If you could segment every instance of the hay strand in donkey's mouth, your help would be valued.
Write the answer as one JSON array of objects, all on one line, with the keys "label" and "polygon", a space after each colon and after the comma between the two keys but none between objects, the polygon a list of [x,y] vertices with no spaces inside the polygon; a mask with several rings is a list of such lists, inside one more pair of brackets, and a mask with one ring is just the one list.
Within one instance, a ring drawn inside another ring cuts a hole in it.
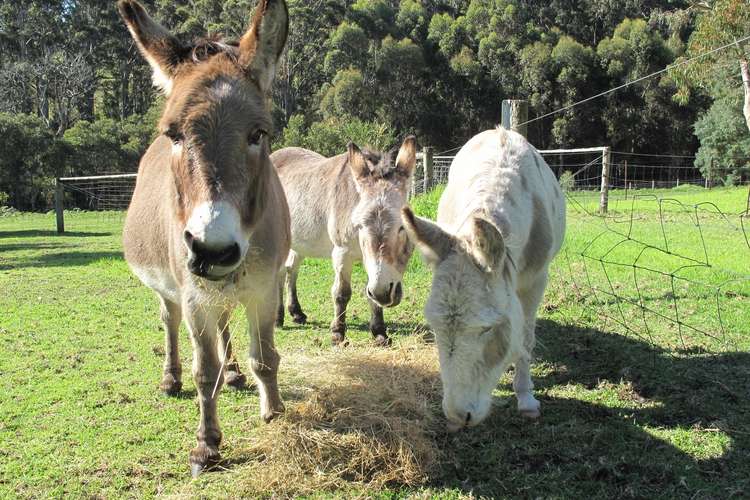
[{"label": "hay strand in donkey's mouth", "polygon": [[282,392],[302,394],[297,401],[287,399],[287,413],[270,424],[256,427],[247,438],[238,440],[227,455],[242,456],[242,463],[231,467],[235,491],[250,494],[273,494],[282,496],[365,487],[371,492],[389,485],[417,486],[427,482],[429,474],[438,463],[440,453],[435,436],[442,433],[440,402],[441,392],[437,359],[434,347],[413,339],[403,339],[399,346],[390,349],[351,347],[312,353],[300,351],[284,353],[281,370]]}]

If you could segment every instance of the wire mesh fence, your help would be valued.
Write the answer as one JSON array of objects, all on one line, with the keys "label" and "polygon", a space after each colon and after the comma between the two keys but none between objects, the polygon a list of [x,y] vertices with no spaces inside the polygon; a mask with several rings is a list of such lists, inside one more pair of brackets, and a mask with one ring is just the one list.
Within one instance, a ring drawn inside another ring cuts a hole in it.
[{"label": "wire mesh fence", "polygon": [[64,178],[58,180],[57,218],[56,223],[59,231],[61,227],[66,231],[79,232],[89,230],[100,230],[119,231],[124,221],[125,212],[130,202],[135,186],[137,174],[122,174],[101,176]]},{"label": "wire mesh fence", "polygon": [[[686,175],[669,179],[669,174],[663,174],[661,179],[638,179],[629,165],[627,181],[617,162],[613,162],[609,185],[608,212],[603,216],[599,210],[600,198],[602,154],[594,152],[546,155],[547,161],[559,177],[570,171],[573,180],[565,186],[568,203],[568,227],[566,245],[554,264],[553,285],[549,287],[548,307],[555,307],[555,300],[576,301],[588,315],[654,345],[671,345],[673,353],[733,350],[750,343],[750,211],[747,189],[726,187],[706,189],[706,179]],[[134,175],[103,178],[67,179],[62,183],[65,227],[67,233],[115,234],[121,232],[126,208],[135,185]],[[433,186],[447,183],[453,156],[433,157]],[[423,169],[418,169],[414,185],[418,194],[424,191]],[[54,235],[56,213],[50,211],[43,219]],[[16,214],[13,227],[23,229],[23,214]],[[36,232],[39,221],[38,215],[34,220]]]},{"label": "wire mesh fence", "polygon": [[[630,163],[625,154],[613,154],[608,181],[608,212],[603,216],[600,210],[603,155],[596,152],[542,154],[565,186],[568,203],[568,230],[564,249],[553,265],[553,281],[547,306],[554,308],[556,301],[576,301],[590,318],[655,345],[670,346],[669,354],[724,351],[746,348],[750,339],[750,195],[745,187],[718,186],[706,180],[697,169],[680,164]],[[449,168],[434,174],[435,186],[446,183]],[[446,165],[453,159],[441,159]],[[424,192],[423,183],[417,192]]]}]

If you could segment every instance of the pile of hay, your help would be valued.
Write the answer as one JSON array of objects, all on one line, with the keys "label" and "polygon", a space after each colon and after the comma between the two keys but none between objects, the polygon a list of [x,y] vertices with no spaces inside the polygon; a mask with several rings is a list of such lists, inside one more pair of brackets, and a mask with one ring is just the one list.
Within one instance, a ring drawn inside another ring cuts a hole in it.
[{"label": "pile of hay", "polygon": [[417,486],[425,483],[440,454],[436,438],[443,428],[440,406],[441,388],[435,347],[416,339],[406,339],[392,349],[350,347],[313,353],[298,352],[284,353],[282,370],[287,377],[295,377],[293,385],[282,379],[282,393],[299,392],[302,398],[286,401],[287,413],[270,424],[258,427],[242,448],[231,451],[248,458],[232,481],[237,491],[285,496],[366,487],[369,493],[387,486]]}]

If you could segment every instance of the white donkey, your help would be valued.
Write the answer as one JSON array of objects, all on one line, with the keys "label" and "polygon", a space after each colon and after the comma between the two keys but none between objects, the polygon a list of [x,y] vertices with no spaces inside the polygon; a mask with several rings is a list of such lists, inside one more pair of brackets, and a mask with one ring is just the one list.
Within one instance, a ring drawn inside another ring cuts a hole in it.
[{"label": "white donkey", "polygon": [[478,134],[464,146],[453,162],[447,187],[440,201],[438,212],[438,224],[416,217],[410,209],[403,209],[403,220],[409,234],[434,270],[432,290],[424,313],[436,336],[444,391],[443,408],[451,431],[479,424],[489,413],[493,389],[511,363],[515,364],[514,389],[521,414],[532,419],[540,415],[540,404],[532,395],[533,386],[530,375],[530,360],[535,341],[536,314],[547,284],[549,264],[561,248],[565,231],[565,200],[555,176],[537,151],[520,135],[501,128]]}]

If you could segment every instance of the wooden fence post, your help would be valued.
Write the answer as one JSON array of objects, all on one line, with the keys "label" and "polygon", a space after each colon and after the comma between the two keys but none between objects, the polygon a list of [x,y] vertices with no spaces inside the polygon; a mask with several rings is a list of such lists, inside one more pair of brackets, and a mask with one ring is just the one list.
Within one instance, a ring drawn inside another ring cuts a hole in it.
[{"label": "wooden fence post", "polygon": [[56,179],[55,202],[56,220],[57,226],[57,230],[58,234],[63,234],[65,230],[64,225],[64,188],[63,184],[59,178]]},{"label": "wooden fence post", "polygon": [[424,194],[430,191],[434,185],[434,165],[433,148],[426,145],[423,149],[424,187],[423,188]]},{"label": "wooden fence post", "polygon": [[524,100],[502,100],[502,113],[501,124],[505,129],[512,130],[526,137],[528,129],[526,123],[528,120],[528,102]]},{"label": "wooden fence post", "polygon": [[600,203],[600,215],[606,215],[608,211],[608,198],[610,174],[611,156],[611,152],[610,147],[603,148],[602,175]]},{"label": "wooden fence post", "polygon": [[422,152],[417,152],[416,157],[416,163],[414,173],[412,178],[411,187],[409,194],[409,199],[414,198],[417,194],[417,184],[416,180],[419,176],[419,172],[423,167],[424,160],[424,156]]},{"label": "wooden fence post", "polygon": [[625,160],[624,165],[624,174],[625,194],[625,198],[627,201],[628,197],[628,162],[629,161]]}]

